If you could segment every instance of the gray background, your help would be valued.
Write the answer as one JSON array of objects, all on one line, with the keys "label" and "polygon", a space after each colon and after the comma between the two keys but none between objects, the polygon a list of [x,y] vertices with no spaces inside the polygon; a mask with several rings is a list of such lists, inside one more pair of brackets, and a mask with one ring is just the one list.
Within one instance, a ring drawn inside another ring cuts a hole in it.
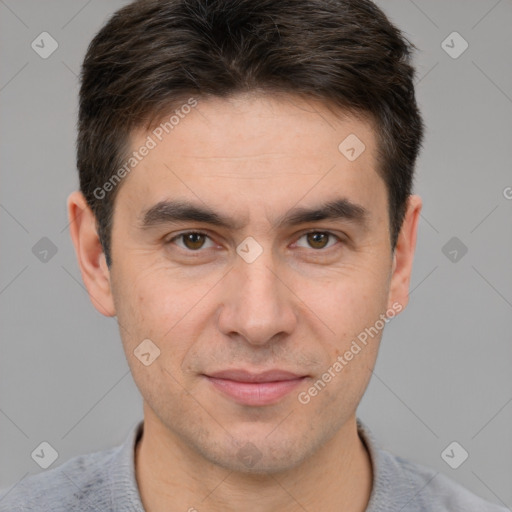
[{"label": "gray background", "polygon": [[[415,190],[424,200],[408,309],[386,327],[377,366],[358,413],[386,449],[442,472],[488,500],[512,507],[512,353],[511,334],[512,292],[512,199],[512,169],[512,2],[508,0],[453,1],[437,0],[382,0],[377,2],[420,50],[414,58],[418,69],[417,95],[427,126],[425,145],[418,164]],[[0,487],[11,487],[27,475],[43,471],[29,456],[41,441],[48,441],[60,454],[52,468],[76,455],[118,445],[142,416],[142,400],[128,370],[115,319],[102,317],[93,307],[83,287],[67,226],[66,196],[79,186],[74,157],[78,72],[88,43],[97,30],[124,1],[28,1],[0,0],[0,40],[1,62],[0,88],[1,172],[0,207],[1,250],[0,283]],[[455,439],[469,452],[469,458],[457,469],[452,469],[441,459],[442,450]],[[60,46],[48,59],[42,59],[31,47],[31,43],[42,31],[50,32]],[[455,30],[470,44],[457,60],[447,54],[440,43]],[[43,263],[31,251],[41,237],[49,237],[58,252]],[[441,250],[454,235],[467,247],[468,253],[452,262]]]}]

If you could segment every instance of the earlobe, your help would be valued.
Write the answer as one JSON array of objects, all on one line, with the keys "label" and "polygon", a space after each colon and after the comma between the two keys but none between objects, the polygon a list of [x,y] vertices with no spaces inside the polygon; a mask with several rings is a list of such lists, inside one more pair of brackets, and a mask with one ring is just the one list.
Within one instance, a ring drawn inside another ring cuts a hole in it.
[{"label": "earlobe", "polygon": [[417,231],[419,218],[422,206],[422,199],[417,195],[409,195],[408,204],[405,216],[393,256],[392,274],[391,278],[388,305],[390,309],[394,303],[398,302],[404,309],[409,302],[409,288],[417,236]]},{"label": "earlobe", "polygon": [[85,198],[80,191],[74,191],[68,196],[67,203],[68,218],[70,225],[70,233],[77,257],[78,263],[83,281],[93,305],[100,313],[106,316],[116,316],[110,281],[110,272],[106,264],[105,256],[96,230],[96,219]]}]

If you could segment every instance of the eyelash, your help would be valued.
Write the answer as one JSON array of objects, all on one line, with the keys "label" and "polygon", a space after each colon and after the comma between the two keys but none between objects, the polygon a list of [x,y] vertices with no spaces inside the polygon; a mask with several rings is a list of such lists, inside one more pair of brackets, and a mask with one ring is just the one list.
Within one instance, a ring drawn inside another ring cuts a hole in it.
[{"label": "eyelash", "polygon": [[[166,245],[172,243],[176,240],[190,234],[197,234],[205,236],[211,240],[210,234],[200,230],[193,230],[180,233],[177,235],[166,241]],[[338,242],[343,242],[342,238],[329,231],[320,230],[316,229],[312,229],[301,234],[297,240],[299,240],[305,236],[312,233],[318,233],[330,236],[331,238],[335,238]],[[180,247],[180,249],[190,253],[198,253],[207,250],[202,248],[196,250],[192,250],[185,247]],[[325,252],[335,246],[337,244],[334,244],[329,247],[318,249],[310,248],[315,252],[322,253],[320,252]]]}]

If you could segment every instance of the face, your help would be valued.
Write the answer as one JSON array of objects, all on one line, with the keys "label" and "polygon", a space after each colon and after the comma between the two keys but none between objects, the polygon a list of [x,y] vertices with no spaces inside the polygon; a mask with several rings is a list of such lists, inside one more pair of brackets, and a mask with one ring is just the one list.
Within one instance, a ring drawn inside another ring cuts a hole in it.
[{"label": "face", "polygon": [[[238,95],[229,99],[199,100],[168,134],[136,132],[132,138],[133,151],[148,143],[148,134],[156,144],[124,179],[116,199],[112,235],[112,266],[109,272],[103,263],[84,277],[101,313],[117,316],[127,359],[151,420],[198,455],[229,470],[274,472],[294,467],[336,435],[354,416],[374,367],[383,325],[405,306],[418,211],[409,209],[396,253],[391,251],[386,186],[376,171],[376,140],[370,124],[352,117],[337,117],[320,103],[293,98]],[[258,464],[251,469],[245,455],[257,456]],[[192,216],[194,207],[205,212]],[[186,209],[166,204],[178,202]],[[322,209],[326,215],[310,214]],[[262,374],[274,370],[288,373]]]}]

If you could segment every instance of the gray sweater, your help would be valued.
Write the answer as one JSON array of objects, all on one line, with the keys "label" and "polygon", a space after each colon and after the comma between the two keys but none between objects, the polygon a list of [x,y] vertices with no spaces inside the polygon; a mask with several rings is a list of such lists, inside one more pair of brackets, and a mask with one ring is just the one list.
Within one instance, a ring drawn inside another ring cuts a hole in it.
[{"label": "gray sweater", "polygon": [[[122,446],[75,457],[57,467],[25,478],[13,487],[0,491],[0,512],[110,512],[144,512],[137,486],[134,469],[134,447],[142,432],[144,421],[140,421],[127,437]],[[372,461],[374,482],[367,512],[511,512],[507,508],[489,503],[442,474],[426,467],[393,455],[377,446],[375,439],[369,429],[358,418],[357,423],[360,436],[367,446]],[[205,508],[197,505],[198,511]]]}]

